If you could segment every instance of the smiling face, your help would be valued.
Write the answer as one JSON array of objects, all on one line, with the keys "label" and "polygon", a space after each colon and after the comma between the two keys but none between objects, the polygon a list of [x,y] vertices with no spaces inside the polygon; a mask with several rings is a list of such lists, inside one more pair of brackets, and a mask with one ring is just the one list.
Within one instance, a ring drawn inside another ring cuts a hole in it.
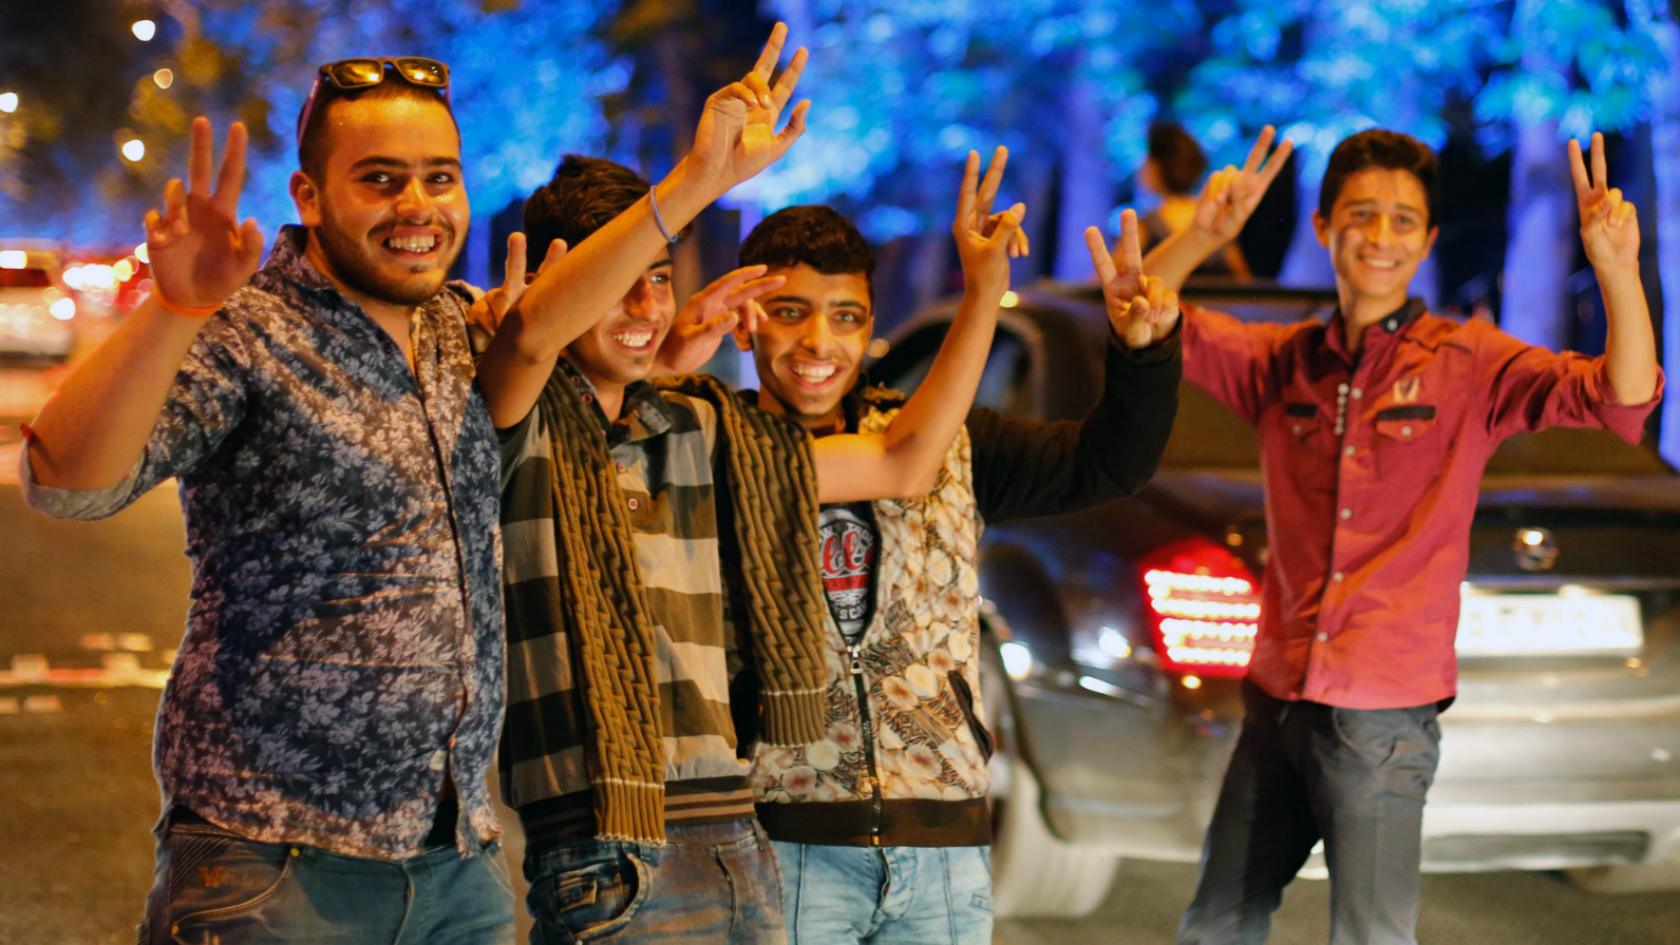
[{"label": "smiling face", "polygon": [[612,395],[632,383],[646,379],[652,371],[657,353],[674,320],[676,306],[671,284],[673,262],[667,249],[662,251],[619,302],[592,328],[569,345],[565,353],[573,365],[613,403],[618,399]]},{"label": "smiling face", "polygon": [[814,433],[833,432],[842,425],[841,401],[856,383],[871,334],[870,282],[863,273],[823,274],[807,264],[774,268],[767,274],[784,276],[787,282],[775,295],[760,301],[768,317],[752,338],[752,351],[761,386],[759,406],[790,417]]},{"label": "smiling face", "polygon": [[437,293],[460,251],[471,215],[461,172],[459,137],[447,107],[440,100],[408,96],[332,101],[325,116],[326,151],[315,179],[303,170],[293,175],[292,192],[303,224],[310,229],[310,259],[349,296],[369,308],[408,309],[423,303]]},{"label": "smiling face", "polygon": [[1419,178],[1408,170],[1375,166],[1351,174],[1343,181],[1327,220],[1321,213],[1314,213],[1314,224],[1319,243],[1328,249],[1335,272],[1343,315],[1354,325],[1369,324],[1404,305],[1412,278],[1431,250],[1439,231],[1429,221],[1427,193]]}]

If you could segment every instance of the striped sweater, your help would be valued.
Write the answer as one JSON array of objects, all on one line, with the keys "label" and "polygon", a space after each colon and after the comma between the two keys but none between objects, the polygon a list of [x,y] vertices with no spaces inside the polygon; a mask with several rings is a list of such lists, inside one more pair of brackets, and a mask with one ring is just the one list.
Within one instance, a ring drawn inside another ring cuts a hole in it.
[{"label": "striped sweater", "polygon": [[[744,405],[717,385],[687,380],[684,390],[659,391],[644,382],[627,388],[621,421],[608,425],[586,380],[563,361],[537,410],[503,434],[505,577],[509,640],[509,704],[500,762],[504,795],[518,809],[533,847],[591,836],[659,840],[664,822],[706,822],[750,816],[753,809],[730,711],[729,681],[746,661],[765,675],[769,727],[809,731],[818,724],[816,636],[821,619],[813,555],[799,555],[795,540],[814,542],[814,489],[808,448],[797,430]],[[724,574],[733,585],[782,598],[773,605],[758,599],[741,606],[748,619],[732,622],[725,617]],[[597,674],[591,675],[584,620],[596,616]],[[784,475],[730,476],[734,466],[783,470]],[[747,500],[767,514],[736,515]],[[789,595],[781,589],[802,584],[811,591]],[[812,577],[796,579],[807,556]],[[624,561],[612,555],[624,543]]]}]

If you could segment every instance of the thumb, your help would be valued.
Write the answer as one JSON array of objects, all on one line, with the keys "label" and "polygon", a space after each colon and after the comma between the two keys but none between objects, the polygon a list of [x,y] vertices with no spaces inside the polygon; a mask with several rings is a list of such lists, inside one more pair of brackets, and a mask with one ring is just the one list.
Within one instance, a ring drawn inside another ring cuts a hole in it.
[{"label": "thumb", "polygon": [[997,225],[987,242],[988,247],[1000,245],[1007,246],[1013,240],[1023,221],[1026,211],[1026,204],[1017,202],[997,218]]}]

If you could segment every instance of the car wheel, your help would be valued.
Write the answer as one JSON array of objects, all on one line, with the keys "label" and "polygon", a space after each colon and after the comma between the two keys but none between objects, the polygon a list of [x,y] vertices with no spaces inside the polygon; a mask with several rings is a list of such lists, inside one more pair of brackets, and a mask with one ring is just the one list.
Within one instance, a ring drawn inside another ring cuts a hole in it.
[{"label": "car wheel", "polygon": [[1680,890],[1680,863],[1615,865],[1564,870],[1564,875],[1572,885],[1589,892],[1608,895]]},{"label": "car wheel", "polygon": [[982,648],[981,681],[983,705],[996,748],[989,764],[992,783],[989,794],[993,823],[992,873],[994,913],[1000,918],[1081,918],[1091,913],[1104,900],[1120,861],[1120,857],[1075,846],[1053,835],[1044,819],[1039,781],[1022,754],[1012,691],[994,640],[986,639]]}]

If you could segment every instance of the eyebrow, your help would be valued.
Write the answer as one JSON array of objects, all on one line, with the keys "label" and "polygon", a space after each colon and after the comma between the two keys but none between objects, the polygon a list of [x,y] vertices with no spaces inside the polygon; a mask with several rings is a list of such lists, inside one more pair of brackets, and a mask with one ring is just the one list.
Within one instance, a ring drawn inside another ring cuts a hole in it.
[{"label": "eyebrow", "polygon": [[[1349,201],[1347,205],[1350,209],[1356,207],[1365,207],[1377,205],[1380,201],[1375,198],[1370,198],[1366,199]],[[1397,203],[1395,206],[1399,209],[1417,213],[1422,212],[1421,208],[1406,203]]]},{"label": "eyebrow", "polygon": [[651,271],[662,268],[674,268],[674,261],[668,256],[659,259],[650,264],[645,271],[651,272]]},{"label": "eyebrow", "polygon": [[[390,156],[382,155],[371,155],[354,162],[351,166],[352,171],[368,167],[396,168],[400,169],[409,167],[411,162]],[[461,163],[459,158],[438,156],[424,159],[420,163],[421,167],[430,168],[445,167],[459,170]]]},{"label": "eyebrow", "polygon": [[[765,303],[789,303],[803,305],[809,307],[814,307],[810,300],[801,296],[784,294],[770,297]],[[861,302],[849,299],[844,299],[832,303],[831,307],[836,308],[844,307],[857,309],[861,311],[867,311],[867,306]]]}]

